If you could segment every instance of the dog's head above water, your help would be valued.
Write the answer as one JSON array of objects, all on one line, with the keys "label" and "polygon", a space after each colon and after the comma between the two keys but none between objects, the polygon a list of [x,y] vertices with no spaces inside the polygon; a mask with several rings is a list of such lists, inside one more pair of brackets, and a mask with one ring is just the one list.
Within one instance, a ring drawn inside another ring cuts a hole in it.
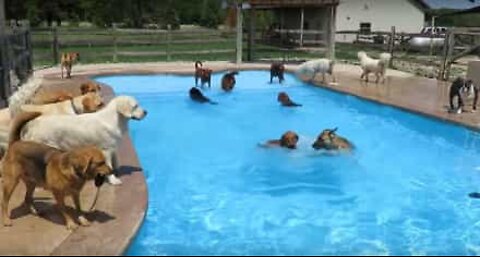
[{"label": "dog's head above water", "polygon": [[128,119],[141,120],[147,115],[147,111],[145,110],[140,106],[135,98],[127,96],[120,96],[113,99],[112,103],[116,105],[116,109],[119,114]]},{"label": "dog's head above water", "polygon": [[335,132],[339,129],[337,128],[333,129],[326,129],[320,134],[315,142],[312,146],[313,148],[317,150],[322,149],[330,149],[335,148],[335,140],[337,136]]},{"label": "dog's head above water", "polygon": [[296,149],[296,146],[299,139],[298,135],[294,132],[293,131],[289,131],[282,135],[282,136],[280,140],[280,144],[283,148],[284,147],[291,149]]}]

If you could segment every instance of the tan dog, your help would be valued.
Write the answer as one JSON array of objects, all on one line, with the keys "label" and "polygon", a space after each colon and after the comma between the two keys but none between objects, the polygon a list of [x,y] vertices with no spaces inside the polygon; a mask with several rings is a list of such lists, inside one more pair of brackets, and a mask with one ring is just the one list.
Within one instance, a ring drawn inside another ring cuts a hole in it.
[{"label": "tan dog", "polygon": [[64,202],[66,196],[72,196],[77,211],[79,215],[78,222],[83,226],[90,226],[89,222],[83,215],[80,203],[80,193],[87,181],[95,179],[97,186],[101,186],[106,176],[113,172],[106,164],[106,160],[100,149],[93,146],[78,148],[68,152],[63,152],[51,147],[41,144],[32,142],[20,141],[20,132],[22,128],[26,123],[40,115],[39,113],[25,113],[18,116],[13,125],[10,136],[9,148],[3,161],[3,200],[2,204],[3,222],[4,226],[11,226],[12,222],[10,218],[8,207],[10,198],[19,182],[21,180],[25,183],[27,190],[24,204],[33,214],[37,213],[33,205],[33,194],[37,186],[43,187],[53,193],[59,210],[65,219],[68,231],[76,228],[75,219],[68,215]]},{"label": "tan dog", "polygon": [[62,53],[61,58],[61,64],[62,80],[64,77],[64,69],[65,69],[67,77],[67,78],[71,78],[71,73],[72,67],[75,62],[80,59],[80,54],[77,52],[73,52],[71,53]]},{"label": "tan dog", "polygon": [[278,95],[277,100],[279,102],[283,105],[281,106],[290,107],[299,107],[303,105],[299,104],[298,104],[292,101],[288,95],[288,94],[284,92],[280,92]]},{"label": "tan dog", "polygon": [[55,90],[57,91],[49,92],[43,92],[38,94],[32,102],[34,103],[32,104],[48,104],[62,102],[68,100],[70,100],[74,98],[73,94],[65,90]]},{"label": "tan dog", "polygon": [[314,144],[311,146],[316,150],[324,149],[327,150],[341,150],[350,151],[354,149],[354,147],[352,143],[351,143],[346,139],[337,135],[336,134],[336,130],[337,132],[338,128],[332,129],[334,130],[328,129],[324,130],[318,137]]},{"label": "tan dog", "polygon": [[89,93],[99,93],[101,92],[101,88],[100,85],[95,83],[91,81],[84,83],[80,86],[81,94],[83,95]]},{"label": "tan dog", "polygon": [[[34,99],[31,103],[36,105],[49,104],[61,102],[73,99],[74,95],[70,92],[63,89],[58,90],[50,91],[41,91],[35,95]],[[90,81],[85,83],[81,84],[80,89],[81,95],[84,95],[88,93],[96,93],[100,94],[101,90],[100,85]]]},{"label": "tan dog", "polygon": [[296,149],[296,145],[299,139],[298,135],[294,132],[292,131],[288,131],[282,135],[281,139],[277,140],[270,140],[265,143],[260,146],[264,147],[282,147],[292,149]]},{"label": "tan dog", "polygon": [[95,112],[101,109],[104,105],[102,97],[96,93],[87,93],[87,94],[75,97],[73,99],[57,103],[48,104],[42,105],[24,105],[20,107],[23,112],[38,112],[46,115],[67,114],[72,115]]},{"label": "tan dog", "polygon": [[211,77],[213,70],[205,68],[203,68],[203,66],[202,62],[198,61],[195,64],[195,86],[198,86],[198,82],[199,78],[201,81],[201,85],[203,88],[204,84],[208,83],[209,89],[211,86]]}]

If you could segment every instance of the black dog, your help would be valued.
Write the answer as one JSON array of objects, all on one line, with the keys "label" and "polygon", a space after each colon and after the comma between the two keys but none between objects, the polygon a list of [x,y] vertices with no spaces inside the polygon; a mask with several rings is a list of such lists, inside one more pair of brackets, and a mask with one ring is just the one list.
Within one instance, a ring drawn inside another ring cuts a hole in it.
[{"label": "black dog", "polygon": [[204,96],[200,90],[194,87],[192,87],[189,92],[190,98],[194,101],[201,103],[205,103],[216,104],[218,103],[212,101],[208,98]]},{"label": "black dog", "polygon": [[[458,77],[452,84],[450,88],[449,96],[450,110],[452,112],[456,110],[460,111],[461,112],[464,106],[464,101],[461,94],[462,92],[467,90],[471,87],[473,83],[472,80],[466,80],[462,78]],[[478,89],[474,86],[475,93],[475,97],[473,106],[474,110],[476,109],[476,105],[478,93]],[[454,102],[454,98],[457,97],[458,105],[457,109],[455,109]]]},{"label": "black dog", "polygon": [[279,82],[282,83],[284,80],[284,75],[285,67],[283,63],[273,63],[271,66],[270,70],[271,80],[270,78],[270,83],[273,83],[273,79],[274,77],[278,77],[279,78]]}]

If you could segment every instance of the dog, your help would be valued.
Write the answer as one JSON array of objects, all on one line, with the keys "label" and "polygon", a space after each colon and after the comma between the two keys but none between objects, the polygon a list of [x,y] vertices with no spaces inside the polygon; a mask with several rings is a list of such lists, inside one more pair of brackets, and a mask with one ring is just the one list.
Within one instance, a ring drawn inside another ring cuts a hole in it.
[{"label": "dog", "polygon": [[[66,151],[81,147],[88,145],[95,145],[103,151],[107,161],[107,165],[115,171],[118,171],[119,165],[116,153],[117,148],[123,137],[128,131],[128,124],[129,120],[142,120],[147,115],[147,111],[143,109],[133,97],[123,96],[118,96],[110,101],[104,108],[97,112],[78,115],[56,115],[42,116],[28,123],[22,131],[22,140],[41,143]],[[118,185],[122,182],[113,174],[108,177],[109,184]]]},{"label": "dog", "polygon": [[101,109],[104,105],[102,97],[96,93],[88,93],[76,97],[70,100],[67,100],[62,102],[43,105],[24,105],[20,108],[24,112],[37,112],[41,113],[45,115],[56,115],[60,114],[75,115],[86,113],[90,113],[95,112]]},{"label": "dog", "polygon": [[192,100],[196,102],[203,103],[209,103],[214,105],[218,104],[217,103],[210,100],[209,98],[205,97],[199,89],[195,87],[192,87],[189,92],[189,95]]},{"label": "dog", "polygon": [[277,101],[279,102],[283,105],[281,106],[290,107],[300,107],[303,105],[295,103],[291,100],[287,93],[283,92],[281,92],[278,94]]},{"label": "dog", "polygon": [[203,65],[201,61],[197,61],[196,63],[195,61],[195,86],[198,86],[198,80],[200,79],[202,88],[207,82],[209,89],[211,86],[211,77],[213,70],[205,68],[203,68]]},{"label": "dog", "polygon": [[101,90],[101,86],[98,84],[91,81],[81,84],[80,89],[82,95],[89,93],[96,93],[100,94]]},{"label": "dog", "polygon": [[260,145],[262,147],[270,148],[271,147],[279,147],[291,149],[295,149],[299,139],[299,137],[295,132],[291,131],[287,131],[287,132],[283,134],[281,138],[278,140],[270,140],[265,143]]},{"label": "dog", "polygon": [[62,53],[61,58],[61,74],[62,80],[64,77],[64,68],[66,72],[66,78],[71,78],[71,73],[72,67],[74,63],[80,60],[80,54],[77,52],[71,52],[69,53]]},{"label": "dog", "polygon": [[33,103],[32,99],[34,99],[36,94],[40,88],[43,82],[43,78],[39,77],[32,77],[25,83],[16,91],[13,94],[8,100],[8,109],[10,113],[11,118],[14,118],[21,110],[21,106],[27,104],[31,104]]},{"label": "dog", "polygon": [[65,90],[60,89],[62,90],[48,91],[43,91],[36,94],[34,98],[31,102],[36,105],[51,104],[61,102],[68,100],[72,100],[75,96],[73,94]]},{"label": "dog", "polygon": [[15,120],[11,130],[9,146],[8,150],[2,162],[3,174],[2,180],[3,186],[3,199],[2,204],[3,222],[4,226],[12,226],[8,208],[10,199],[14,191],[20,180],[24,182],[27,188],[25,198],[24,206],[28,208],[32,214],[38,214],[33,204],[33,196],[36,187],[40,186],[52,192],[57,203],[57,207],[63,216],[68,230],[74,230],[76,227],[75,219],[68,214],[65,205],[65,198],[72,195],[78,216],[78,222],[83,226],[89,226],[90,222],[83,216],[83,212],[80,203],[80,193],[88,180],[96,179],[96,185],[100,186],[108,175],[112,173],[111,168],[107,166],[105,157],[97,147],[89,146],[75,149],[68,152],[63,152],[57,149],[41,144],[32,142],[20,141],[20,132],[22,128],[26,123],[40,115],[40,113],[26,113],[18,116]]},{"label": "dog", "polygon": [[[469,88],[473,86],[473,81],[471,80],[466,80],[460,77],[458,77],[453,82],[450,87],[449,93],[449,97],[450,111],[451,112],[461,113],[463,109],[464,105],[464,100],[462,94],[466,92]],[[478,97],[478,90],[476,90],[475,94],[475,98],[473,106],[474,106],[474,111],[476,108],[476,101]],[[454,103],[454,98],[457,97],[458,104],[457,108],[455,108]]]},{"label": "dog", "polygon": [[284,75],[285,67],[283,63],[272,63],[270,69],[270,83],[273,83],[273,79],[274,77],[278,77],[279,81],[279,83],[283,83],[284,79]]},{"label": "dog", "polygon": [[308,61],[299,66],[298,71],[297,69],[297,74],[302,75],[307,75],[307,73],[312,75],[310,81],[314,80],[318,73],[322,74],[322,83],[326,83],[326,74],[329,74],[332,78],[332,82],[335,83],[336,79],[333,73],[333,70],[335,62],[332,60],[327,59],[323,58],[325,59],[320,59]]},{"label": "dog", "polygon": [[382,53],[379,60],[373,59],[368,56],[364,51],[361,51],[357,54],[360,61],[361,67],[363,71],[360,79],[363,80],[364,77],[367,83],[368,82],[370,73],[374,73],[376,76],[376,82],[377,84],[382,77],[382,83],[386,82],[385,81],[386,70],[390,60],[392,56],[388,53]]},{"label": "dog", "polygon": [[[74,95],[66,90],[60,89],[61,90],[45,91],[41,91],[35,94],[34,98],[31,102],[36,105],[51,104],[73,99]],[[87,82],[80,85],[80,92],[82,96],[88,93],[94,93],[101,94],[101,86],[93,82]]]},{"label": "dog", "polygon": [[322,132],[312,146],[315,150],[322,150],[320,149],[329,150],[353,151],[354,147],[352,143],[351,143],[346,139],[337,135],[336,132],[339,129],[337,128],[333,129],[327,129]]},{"label": "dog", "polygon": [[236,83],[236,81],[235,76],[238,75],[238,72],[234,71],[235,72],[230,72],[226,74],[222,77],[221,86],[224,91],[229,92],[233,89]]}]

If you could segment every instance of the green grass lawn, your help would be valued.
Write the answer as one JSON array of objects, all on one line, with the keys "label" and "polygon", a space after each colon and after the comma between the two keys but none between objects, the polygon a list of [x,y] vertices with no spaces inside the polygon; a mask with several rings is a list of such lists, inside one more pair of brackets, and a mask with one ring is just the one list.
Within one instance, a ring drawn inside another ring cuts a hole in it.
[{"label": "green grass lawn", "polygon": [[[202,29],[197,31],[173,31],[169,37],[165,31],[152,33],[147,31],[133,32],[124,30],[115,32],[117,40],[117,62],[187,61],[201,60],[214,61],[235,61],[235,35],[231,32],[224,32],[217,30]],[[79,52],[81,56],[81,63],[103,63],[114,62],[114,38],[111,30],[93,29],[77,29],[73,30],[59,29],[58,31],[60,46],[59,52]],[[265,44],[256,44],[254,55],[254,59],[258,61],[265,60],[275,60],[298,61],[325,57],[325,53],[321,51],[305,51],[293,49],[287,50]],[[54,63],[51,43],[52,31],[33,31],[32,37],[34,52],[34,66],[52,65]],[[357,61],[357,51],[368,51],[370,56],[377,57],[383,50],[363,45],[337,43],[336,48],[336,58],[340,61]],[[421,59],[426,57],[415,53],[396,53],[397,58],[406,59]],[[245,41],[244,46],[244,58],[246,59],[247,51]]]}]

